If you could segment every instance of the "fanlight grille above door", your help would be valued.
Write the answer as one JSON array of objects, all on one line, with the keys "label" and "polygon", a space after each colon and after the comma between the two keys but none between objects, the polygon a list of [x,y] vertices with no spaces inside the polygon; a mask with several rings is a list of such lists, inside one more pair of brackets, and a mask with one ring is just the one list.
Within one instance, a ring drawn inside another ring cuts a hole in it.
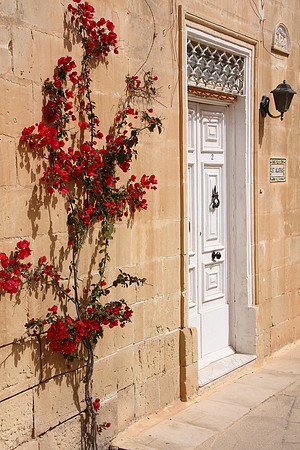
[{"label": "fanlight grille above door", "polygon": [[245,62],[245,58],[239,55],[234,54],[188,38],[187,45],[187,70],[188,86],[192,86],[238,95],[244,95]]}]

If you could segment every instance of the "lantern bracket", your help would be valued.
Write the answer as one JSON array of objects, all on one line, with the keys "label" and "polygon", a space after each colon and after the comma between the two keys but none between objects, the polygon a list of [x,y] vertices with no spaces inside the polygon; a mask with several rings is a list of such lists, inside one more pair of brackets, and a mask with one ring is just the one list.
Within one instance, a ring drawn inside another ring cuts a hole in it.
[{"label": "lantern bracket", "polygon": [[262,96],[261,102],[260,105],[260,110],[263,118],[266,117],[267,113],[271,118],[277,118],[281,117],[281,120],[283,120],[283,113],[282,113],[279,115],[275,116],[273,115],[269,112],[269,108],[270,98],[266,96]]}]

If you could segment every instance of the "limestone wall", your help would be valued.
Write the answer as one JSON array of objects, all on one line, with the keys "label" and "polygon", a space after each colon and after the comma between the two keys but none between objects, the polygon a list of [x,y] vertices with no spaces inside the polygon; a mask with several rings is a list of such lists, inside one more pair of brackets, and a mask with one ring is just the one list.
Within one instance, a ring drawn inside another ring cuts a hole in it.
[{"label": "limestone wall", "polygon": [[[257,350],[260,358],[300,337],[299,281],[300,277],[299,198],[299,101],[297,95],[282,122],[267,117],[262,125],[258,112],[261,95],[275,88],[284,78],[297,92],[299,83],[299,0],[265,2],[264,17],[260,22],[257,9],[249,2],[229,0],[209,0],[158,0],[150,4],[155,20],[155,29],[149,7],[144,0],[91,0],[99,16],[114,21],[119,39],[119,55],[108,57],[108,65],[99,67],[94,74],[94,94],[103,131],[107,132],[120,98],[124,93],[124,78],[127,73],[133,74],[145,62],[144,70],[154,69],[159,78],[160,98],[155,107],[164,120],[163,134],[143,137],[140,147],[140,155],[133,169],[135,174],[154,173],[158,180],[158,190],[149,194],[149,209],[136,215],[132,225],[119,224],[111,249],[110,276],[114,275],[119,267],[146,278],[149,284],[137,290],[131,289],[123,293],[134,311],[132,323],[123,329],[108,330],[96,350],[98,357],[95,368],[95,392],[102,400],[101,419],[111,422],[112,426],[103,436],[105,442],[132,422],[169,404],[180,397],[184,399],[196,393],[197,357],[194,332],[187,327],[185,295],[181,296],[185,256],[181,259],[183,206],[181,194],[180,113],[180,60],[178,7],[182,4],[183,10],[203,19],[214,33],[214,23],[257,40],[253,74],[253,266],[255,290],[252,301],[258,305]],[[19,137],[23,128],[41,120],[42,95],[41,88],[44,79],[52,75],[58,57],[70,54],[80,62],[80,48],[69,42],[64,23],[67,0],[2,0],[0,4],[0,211],[0,251],[9,252],[20,238],[29,240],[32,244],[34,261],[44,254],[67,274],[67,267],[62,267],[61,255],[67,246],[64,199],[57,196],[55,201],[45,201],[43,189],[38,184],[44,164],[19,148]],[[54,302],[52,290],[41,290],[37,293],[23,292],[18,296],[0,296],[0,447],[4,449],[40,450],[80,448],[81,411],[83,404],[82,369],[74,365],[69,373],[59,355],[53,355],[46,349],[44,336],[28,339],[24,334],[24,324],[28,319],[42,315]],[[291,54],[287,57],[271,52],[273,32],[278,21],[287,24],[291,38]],[[287,157],[287,182],[269,183],[269,157]],[[87,250],[83,256],[83,273],[90,261],[91,255]],[[145,61],[155,32],[156,36],[150,57]],[[96,229],[91,242],[96,239]],[[273,99],[270,106],[274,113]]]},{"label": "limestone wall", "polygon": [[[134,321],[123,329],[108,330],[96,349],[97,360],[95,365],[94,388],[95,395],[101,398],[101,414],[98,420],[111,422],[112,427],[103,434],[104,441],[140,417],[162,408],[179,397],[180,259],[179,246],[180,238],[178,126],[178,93],[176,88],[177,68],[168,32],[145,64],[145,69],[150,71],[154,67],[160,78],[160,101],[155,106],[159,115],[169,117],[163,137],[156,135],[147,136],[142,140],[140,156],[132,172],[138,175],[154,173],[158,177],[159,190],[149,195],[149,210],[137,216],[132,225],[118,225],[115,239],[111,246],[109,276],[114,277],[118,267],[147,279],[148,285],[136,291],[132,288],[118,294],[126,299],[134,311]],[[1,44],[0,48],[1,122],[0,208],[2,217],[0,229],[1,251],[10,252],[19,239],[27,239],[32,243],[34,263],[42,254],[58,266],[66,276],[69,265],[63,266],[61,257],[67,246],[66,214],[63,198],[45,201],[44,191],[37,183],[43,171],[42,161],[19,149],[19,138],[23,128],[41,120],[42,96],[41,88],[44,80],[52,74],[59,57],[70,54],[80,64],[80,48],[69,41],[64,22],[64,15],[68,1],[20,0],[4,0],[0,5]],[[54,292],[40,289],[37,293],[23,292],[18,296],[0,296],[0,370],[1,398],[0,445],[2,449],[20,448],[25,449],[80,448],[81,420],[80,412],[84,407],[84,394],[83,373],[79,363],[73,364],[70,373],[62,357],[47,350],[44,336],[31,339],[24,337],[24,325],[29,318],[42,316],[54,303]],[[147,5],[142,2],[92,1],[97,9],[98,16],[114,21],[119,38],[119,56],[108,57],[108,65],[98,68],[94,73],[94,99],[97,104],[102,130],[107,133],[121,98],[125,91],[125,76],[136,71],[145,60],[152,40],[153,28]],[[86,276],[92,253],[92,246],[82,254],[81,272]],[[167,26],[155,11],[160,37]],[[169,67],[171,78],[164,71],[165,66]],[[97,233],[95,229],[91,243],[96,239]],[[164,14],[170,24],[167,8]]]}]

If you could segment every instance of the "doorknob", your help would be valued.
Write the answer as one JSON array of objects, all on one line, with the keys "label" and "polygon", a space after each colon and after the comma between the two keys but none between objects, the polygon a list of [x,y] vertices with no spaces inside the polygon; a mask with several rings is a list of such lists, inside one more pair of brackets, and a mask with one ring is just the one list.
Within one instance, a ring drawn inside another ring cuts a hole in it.
[{"label": "doorknob", "polygon": [[221,254],[222,253],[213,251],[212,254],[212,260],[215,261],[215,259],[219,259],[221,258]]},{"label": "doorknob", "polygon": [[219,194],[216,189],[216,185],[215,185],[212,191],[212,208],[214,209],[219,207],[220,205]]}]

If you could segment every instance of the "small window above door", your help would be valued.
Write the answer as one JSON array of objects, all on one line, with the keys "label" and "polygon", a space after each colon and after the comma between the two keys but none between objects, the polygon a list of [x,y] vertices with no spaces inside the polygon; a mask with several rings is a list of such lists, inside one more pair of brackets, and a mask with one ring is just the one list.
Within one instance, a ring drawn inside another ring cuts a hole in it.
[{"label": "small window above door", "polygon": [[219,49],[192,39],[188,39],[187,44],[187,72],[188,86],[193,86],[238,95],[244,95],[245,69],[245,57]]}]

